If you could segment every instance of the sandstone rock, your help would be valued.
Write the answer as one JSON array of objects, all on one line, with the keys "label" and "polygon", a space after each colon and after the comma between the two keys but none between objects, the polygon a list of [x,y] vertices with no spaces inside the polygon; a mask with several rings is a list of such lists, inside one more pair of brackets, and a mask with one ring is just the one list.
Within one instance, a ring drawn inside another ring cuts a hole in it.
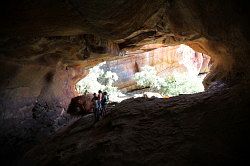
[{"label": "sandstone rock", "polygon": [[74,115],[85,115],[91,113],[93,108],[93,104],[92,104],[91,100],[93,96],[92,94],[85,94],[87,95],[83,95],[72,98],[68,108],[67,111],[69,114]]},{"label": "sandstone rock", "polygon": [[[219,163],[223,165],[237,164],[244,160],[243,165],[249,160],[245,154],[249,152],[249,137],[247,132],[250,131],[249,124],[250,124],[247,97],[237,101],[234,100],[234,95],[248,96],[250,92],[239,90],[243,87],[228,87],[227,85],[217,82],[217,86],[213,86],[207,91],[203,93],[188,95],[183,95],[166,100],[161,98],[140,98],[124,100],[113,109],[111,114],[93,126],[89,126],[91,121],[90,117],[84,117],[78,120],[75,124],[68,127],[65,131],[60,133],[50,140],[41,145],[37,146],[26,154],[26,159],[33,164],[47,165],[56,163],[62,165],[94,165],[97,163],[101,165],[126,165],[130,163],[137,165],[163,165],[167,164],[176,165],[211,165]],[[222,102],[227,104],[221,104]]]},{"label": "sandstone rock", "polygon": [[[107,161],[105,165],[128,165],[132,164],[145,165],[156,165],[164,161],[164,165],[231,165],[239,165],[240,161],[248,162],[249,138],[245,133],[249,133],[249,93],[249,55],[250,51],[249,40],[249,2],[229,0],[227,2],[215,0],[206,1],[194,0],[140,0],[134,1],[130,0],[104,1],[68,0],[64,1],[58,0],[28,1],[10,0],[1,3],[0,52],[0,71],[1,75],[0,94],[0,129],[1,155],[4,160],[9,162],[5,165],[18,165],[14,161],[26,151],[43,139],[50,133],[50,129],[32,117],[32,110],[38,102],[42,110],[48,104],[48,113],[39,112],[38,117],[42,117],[46,115],[56,118],[60,118],[60,112],[67,107],[72,97],[78,96],[73,85],[87,74],[86,69],[106,60],[114,60],[117,53],[137,50],[148,44],[158,44],[166,46],[171,46],[179,44],[186,44],[199,52],[210,56],[213,62],[210,72],[203,83],[207,88],[213,84],[213,89],[194,97],[172,98],[172,102],[162,108],[173,110],[169,113],[154,111],[159,109],[152,103],[140,99],[127,102],[123,114],[118,112],[111,115],[113,121],[95,128],[88,130],[89,126],[78,131],[81,145],[78,140],[71,139],[71,134],[66,132],[59,139],[65,138],[66,146],[51,146],[51,151],[38,148],[33,159],[42,160],[39,164],[44,165],[55,164],[76,165],[72,162],[84,164],[98,164]],[[227,90],[217,89],[213,82],[221,82],[229,86]],[[127,68],[123,70],[138,71],[145,61],[141,60],[133,70]],[[199,67],[204,72],[204,66],[199,63]],[[59,111],[53,112],[57,104]],[[110,156],[106,156],[105,149],[109,152]],[[82,150],[74,156],[74,151]],[[159,65],[159,71],[165,68]],[[153,48],[146,48],[139,53]],[[148,117],[140,118],[146,113]],[[158,65],[158,59],[153,60]]]},{"label": "sandstone rock", "polygon": [[114,86],[116,86],[123,91],[130,91],[138,88],[135,81],[133,79],[135,73],[140,72],[142,67],[149,65],[155,67],[156,71],[159,76],[165,77],[172,74],[176,72],[183,74],[197,75],[200,73],[204,73],[209,71],[209,67],[208,64],[210,60],[210,57],[202,53],[196,52],[187,46],[183,45],[176,46],[162,47],[145,53],[141,53],[135,54],[131,53],[126,56],[113,61],[108,61],[102,68],[106,71],[110,70],[118,75],[119,79]]}]

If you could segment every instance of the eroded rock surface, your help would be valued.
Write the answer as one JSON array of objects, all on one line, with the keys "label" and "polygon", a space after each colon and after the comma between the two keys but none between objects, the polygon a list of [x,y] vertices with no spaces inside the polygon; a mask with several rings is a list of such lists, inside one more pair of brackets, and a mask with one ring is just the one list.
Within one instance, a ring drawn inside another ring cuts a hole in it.
[{"label": "eroded rock surface", "polygon": [[[238,87],[229,87],[224,84],[218,83],[205,92],[191,95],[183,95],[169,99],[149,98],[139,98],[126,100],[116,106],[109,115],[94,125],[93,120],[91,116],[81,118],[77,122],[63,130],[47,142],[35,148],[26,154],[26,159],[24,163],[44,165],[58,164],[63,165],[148,165],[233,165],[244,165],[249,164],[248,155],[250,151],[249,136],[248,134],[250,130],[249,101],[246,97],[249,92]],[[234,100],[235,95],[241,100]]]}]

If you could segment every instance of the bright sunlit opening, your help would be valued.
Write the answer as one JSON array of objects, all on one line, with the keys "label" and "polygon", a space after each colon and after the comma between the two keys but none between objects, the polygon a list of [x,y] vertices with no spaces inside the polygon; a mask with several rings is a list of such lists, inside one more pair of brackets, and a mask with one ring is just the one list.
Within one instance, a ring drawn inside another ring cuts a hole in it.
[{"label": "bright sunlit opening", "polygon": [[[132,54],[126,57],[126,60],[121,59],[114,64],[113,61],[107,62],[103,62],[90,69],[88,75],[76,84],[76,89],[80,94],[93,93],[97,93],[98,90],[106,91],[109,95],[110,101],[119,102],[125,99],[133,97],[150,97],[167,98],[183,94],[191,94],[204,91],[204,87],[202,83],[203,79],[209,71],[210,63],[210,57],[204,54],[195,51],[188,46],[182,44],[178,46],[168,47],[161,47],[150,51],[135,55]],[[135,85],[124,88],[125,82],[133,82]]]}]

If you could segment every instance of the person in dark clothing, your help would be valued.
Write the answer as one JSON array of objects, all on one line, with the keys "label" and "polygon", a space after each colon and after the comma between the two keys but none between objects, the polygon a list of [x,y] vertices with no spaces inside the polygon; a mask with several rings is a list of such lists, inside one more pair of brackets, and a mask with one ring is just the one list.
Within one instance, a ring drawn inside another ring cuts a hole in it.
[{"label": "person in dark clothing", "polygon": [[102,112],[102,116],[105,116],[107,112],[107,105],[109,101],[109,98],[107,92],[104,92],[102,98],[102,107],[103,111]]},{"label": "person in dark clothing", "polygon": [[99,90],[98,93],[98,107],[100,114],[101,116],[103,111],[102,106],[102,99],[103,95],[101,90]]},{"label": "person in dark clothing", "polygon": [[98,101],[98,97],[96,93],[94,93],[93,96],[92,100],[91,100],[93,104],[93,110],[95,122],[99,120],[100,116],[99,106]]}]

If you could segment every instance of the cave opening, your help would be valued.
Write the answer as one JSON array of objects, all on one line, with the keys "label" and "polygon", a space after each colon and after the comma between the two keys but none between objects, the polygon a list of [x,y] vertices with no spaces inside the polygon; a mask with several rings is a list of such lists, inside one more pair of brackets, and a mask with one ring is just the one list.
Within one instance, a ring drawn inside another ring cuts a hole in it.
[{"label": "cave opening", "polygon": [[82,95],[97,93],[98,90],[107,91],[112,102],[120,102],[124,99],[142,97],[148,97],[167,98],[184,94],[192,94],[204,91],[203,80],[208,73],[212,64],[212,60],[208,55],[195,51],[189,46],[182,44],[174,46],[164,46],[157,44],[148,44],[135,51],[126,51],[127,54],[118,59],[109,61],[105,61],[96,65],[88,70],[88,75],[87,75],[76,83],[75,87],[77,92]]}]

